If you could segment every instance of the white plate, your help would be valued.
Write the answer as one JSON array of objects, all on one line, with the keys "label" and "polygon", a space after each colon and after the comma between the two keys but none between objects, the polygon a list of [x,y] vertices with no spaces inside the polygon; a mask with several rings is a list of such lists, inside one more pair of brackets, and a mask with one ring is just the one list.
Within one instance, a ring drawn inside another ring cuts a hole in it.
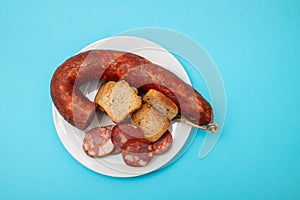
[{"label": "white plate", "polygon": [[[152,161],[145,167],[130,167],[125,164],[120,154],[116,155],[111,155],[101,158],[92,158],[86,155],[82,149],[82,143],[85,133],[79,130],[66,122],[53,105],[53,117],[56,130],[61,141],[71,155],[84,166],[94,171],[104,175],[116,177],[131,177],[143,175],[154,171],[162,167],[171,162],[174,157],[179,154],[188,140],[191,132],[191,127],[185,124],[179,123],[173,123],[170,128],[173,138],[172,148],[166,153],[162,155],[154,157]],[[92,49],[107,49],[131,52],[144,57],[152,62],[157,64],[173,72],[183,80],[189,84],[191,83],[184,69],[175,57],[162,47],[150,41],[141,38],[125,36],[117,36],[119,37],[114,37],[103,39],[89,45],[81,50],[79,53]],[[94,82],[90,82],[81,87],[82,91],[86,94],[88,98],[93,99],[100,84]],[[101,115],[96,118],[87,130],[95,126],[113,124],[106,115]]]}]

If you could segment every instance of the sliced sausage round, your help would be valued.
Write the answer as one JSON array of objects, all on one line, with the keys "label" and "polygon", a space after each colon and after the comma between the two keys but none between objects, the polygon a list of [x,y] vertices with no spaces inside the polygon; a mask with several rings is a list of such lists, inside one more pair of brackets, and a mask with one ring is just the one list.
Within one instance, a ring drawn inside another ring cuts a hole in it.
[{"label": "sliced sausage round", "polygon": [[111,128],[112,127],[109,126],[105,127],[98,127],[94,128],[87,132],[83,141],[83,148],[87,155],[93,157],[102,157],[109,154],[113,151],[114,147],[114,146],[111,140]]},{"label": "sliced sausage round", "polygon": [[147,165],[152,159],[154,157],[152,145],[148,141],[141,139],[130,139],[125,143],[124,148],[122,151],[123,160],[124,160],[127,165],[137,167],[142,167]]},{"label": "sliced sausage round", "polygon": [[171,148],[173,139],[171,134],[170,131],[167,130],[159,140],[153,143],[152,144],[154,153],[157,155],[158,155],[162,154],[166,152]]},{"label": "sliced sausage round", "polygon": [[143,136],[143,134],[141,130],[136,126],[132,124],[126,123],[120,123],[122,124],[115,125],[112,131],[111,139],[113,143],[115,146],[116,147],[120,149],[123,149],[125,143],[130,139],[138,138],[142,138]]}]

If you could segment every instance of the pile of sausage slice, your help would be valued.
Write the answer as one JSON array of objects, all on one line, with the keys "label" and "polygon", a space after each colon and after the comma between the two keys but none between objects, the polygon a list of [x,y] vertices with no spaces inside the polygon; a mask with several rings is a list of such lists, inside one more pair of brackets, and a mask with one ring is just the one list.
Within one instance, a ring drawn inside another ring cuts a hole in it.
[{"label": "pile of sausage slice", "polygon": [[83,148],[87,155],[93,157],[97,158],[109,155],[113,155],[121,153],[124,161],[127,165],[135,167],[141,167],[145,166],[153,159],[154,155],[160,155],[168,151],[171,147],[173,139],[172,134],[167,130],[162,137],[158,141],[151,143],[143,138],[143,134],[141,130],[136,126],[132,124],[128,123],[121,123],[121,124],[105,126],[106,127],[98,127],[94,128],[87,132],[83,141]]}]

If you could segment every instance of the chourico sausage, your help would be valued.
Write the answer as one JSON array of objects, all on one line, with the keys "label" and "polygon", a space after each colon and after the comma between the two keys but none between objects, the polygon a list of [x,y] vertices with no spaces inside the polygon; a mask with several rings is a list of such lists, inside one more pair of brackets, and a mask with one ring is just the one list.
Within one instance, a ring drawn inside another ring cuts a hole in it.
[{"label": "chourico sausage", "polygon": [[143,138],[143,134],[142,132],[136,125],[128,123],[123,123],[115,125],[112,131],[111,139],[116,148],[123,149],[125,143],[130,139],[139,138]]},{"label": "chourico sausage", "polygon": [[102,157],[109,154],[114,150],[114,146],[111,140],[111,127],[109,126],[107,127],[98,127],[94,128],[87,132],[83,141],[83,148],[87,155],[93,157]]},{"label": "chourico sausage", "polygon": [[151,161],[154,156],[152,146],[148,141],[141,139],[131,139],[126,142],[124,146],[125,146],[124,150],[122,150],[122,155],[124,160],[127,165],[137,167],[142,167],[146,165]]},{"label": "chourico sausage", "polygon": [[141,90],[146,91],[150,89],[158,90],[171,99],[178,106],[179,110],[180,116],[197,125],[207,125],[213,122],[213,113],[210,104],[194,89],[174,74],[166,69],[155,64],[142,57],[132,53],[108,50],[91,50],[74,56],[65,61],[62,65],[58,67],[53,76],[51,82],[51,94],[54,104],[61,115],[70,123],[76,127],[83,130],[90,124],[95,114],[96,104],[88,100],[82,93],[79,88],[84,82],[94,80],[110,80],[117,81],[121,79],[126,81],[133,86]]},{"label": "chourico sausage", "polygon": [[172,138],[172,134],[167,130],[159,140],[153,143],[152,144],[154,153],[157,155],[158,155],[162,154],[166,152],[171,148],[173,139]]}]

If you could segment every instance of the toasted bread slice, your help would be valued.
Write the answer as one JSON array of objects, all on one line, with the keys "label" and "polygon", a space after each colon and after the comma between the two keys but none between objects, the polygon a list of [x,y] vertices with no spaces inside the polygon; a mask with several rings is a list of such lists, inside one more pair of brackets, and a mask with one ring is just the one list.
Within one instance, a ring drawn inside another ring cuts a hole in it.
[{"label": "toasted bread slice", "polygon": [[151,105],[159,112],[170,120],[171,120],[176,116],[178,112],[178,108],[176,104],[162,93],[153,89],[150,89],[145,95],[142,99],[142,101],[147,103]]},{"label": "toasted bread slice", "polygon": [[142,105],[141,109],[134,113],[133,114],[131,118],[134,124],[136,124],[142,131],[144,135],[144,136],[148,141],[153,142],[157,141],[166,131],[168,128],[170,124],[170,122],[167,117],[164,116],[157,111],[154,107],[149,104],[146,103]]},{"label": "toasted bread slice", "polygon": [[99,105],[102,110],[106,112],[113,122],[118,123],[126,119],[133,112],[140,108],[142,104],[141,98],[137,94],[137,90],[129,86],[130,85],[126,82],[122,80],[118,82],[110,81],[101,85],[99,89],[95,98],[94,102]]}]

